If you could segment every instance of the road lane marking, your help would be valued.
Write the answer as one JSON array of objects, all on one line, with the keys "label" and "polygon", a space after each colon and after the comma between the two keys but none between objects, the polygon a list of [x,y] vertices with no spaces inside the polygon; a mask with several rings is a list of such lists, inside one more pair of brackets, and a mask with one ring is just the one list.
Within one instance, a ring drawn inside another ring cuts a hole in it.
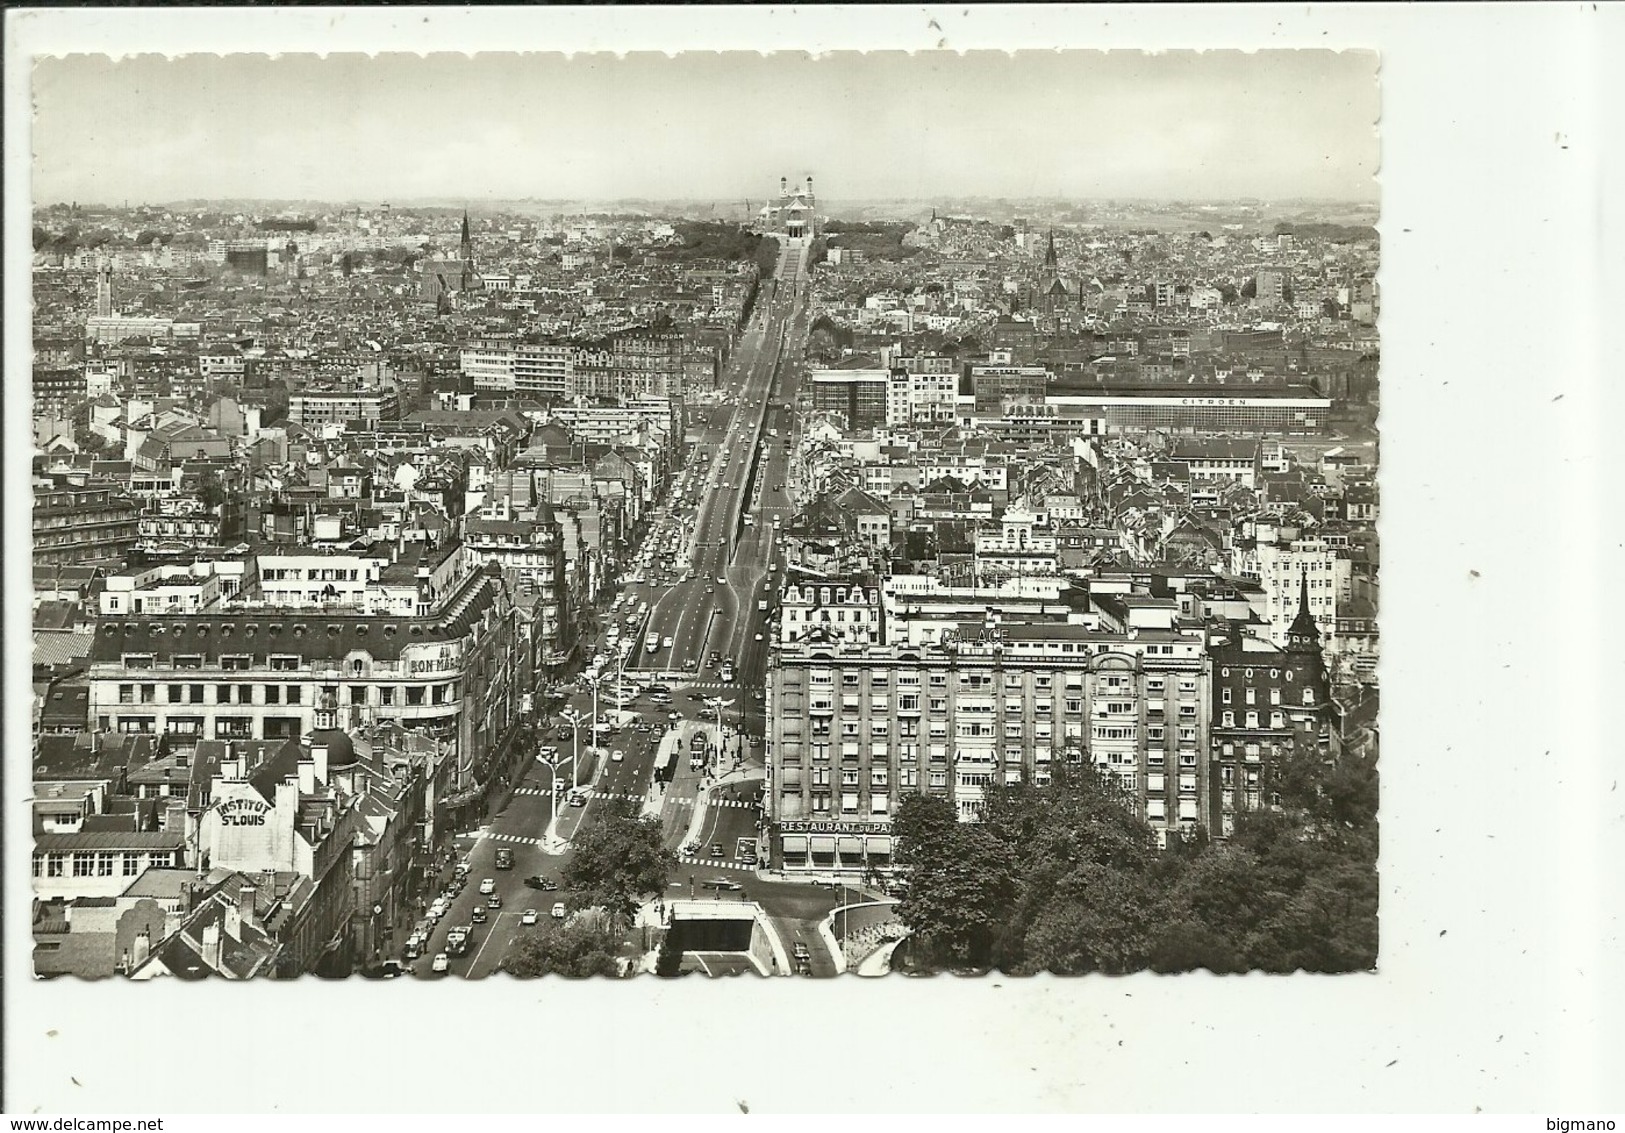
[{"label": "road lane marking", "polygon": [[496,935],[497,930],[500,926],[502,918],[510,913],[506,910],[498,912],[497,916],[490,926],[490,930],[486,934],[469,965],[467,975],[463,978],[475,978],[475,973],[480,959],[485,949]]}]

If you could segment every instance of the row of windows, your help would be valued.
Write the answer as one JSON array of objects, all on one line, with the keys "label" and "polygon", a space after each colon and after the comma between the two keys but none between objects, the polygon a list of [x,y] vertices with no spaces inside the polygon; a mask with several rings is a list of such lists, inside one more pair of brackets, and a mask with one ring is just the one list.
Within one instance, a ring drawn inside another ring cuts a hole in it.
[{"label": "row of windows", "polygon": [[[900,765],[918,762],[922,745],[910,738],[895,744],[888,740],[872,741],[842,740],[839,753],[843,763],[842,773],[858,774],[860,769],[844,766],[847,762],[869,760],[872,773],[883,773],[887,770],[876,761],[889,761],[894,751]],[[832,741],[815,738],[806,744],[807,757],[814,766],[831,762],[833,745]],[[945,730],[930,735],[926,750],[930,762],[943,762],[951,758]],[[1197,742],[1196,728],[1178,729],[1179,757],[1181,764],[1194,764],[1197,755],[1191,749]],[[794,769],[801,765],[802,751],[799,740],[787,739],[780,743],[779,761],[785,768]],[[1034,763],[1048,763],[1057,751],[1049,735],[1041,735],[1029,746]],[[1131,742],[1136,738],[1135,728],[1097,729],[1092,739],[1102,742]],[[1008,743],[1021,737],[1007,734],[1003,757],[1007,763],[1025,763],[1029,749],[1028,743]],[[955,751],[956,758],[991,758],[992,749],[982,744]],[[1165,761],[1165,750],[1148,747],[1144,755],[1148,765],[1159,766]],[[1081,753],[1083,749],[1082,734],[1069,733],[1066,738],[1070,742],[1061,749]],[[957,735],[956,739],[991,739],[996,737],[988,734],[977,736]],[[1164,742],[1163,729],[1154,729],[1156,735],[1147,737],[1155,742]],[[1125,760],[1132,757],[1129,753],[1113,752],[1111,757]],[[1256,753],[1258,744],[1247,744],[1248,749]]]},{"label": "row of windows", "polygon": [[[206,699],[207,684],[119,684],[118,704],[207,704],[248,706],[253,705],[301,705],[304,700],[304,686],[300,684],[281,685],[267,684],[259,686],[262,695],[256,699],[254,684],[214,684],[214,700]],[[378,687],[377,703],[383,706],[420,706],[426,703],[436,705],[456,703],[458,696],[457,683],[448,684],[395,686],[391,685],[367,686],[354,684],[348,687],[348,704],[356,706],[370,704],[369,687]],[[160,687],[166,691],[161,699],[158,693]]]},{"label": "row of windows", "polygon": [[75,851],[70,853],[64,852],[36,853],[33,857],[33,876],[56,878],[68,876],[79,878],[98,877],[135,877],[146,867],[168,868],[175,864],[176,851],[146,852],[122,851]]},{"label": "row of windows", "polygon": [[[1129,673],[1095,673],[1096,689],[1132,691],[1135,678]],[[989,673],[960,673],[959,687],[992,691],[999,684]],[[1027,673],[1006,673],[1002,686],[1008,690],[1017,691],[1026,689]],[[809,684],[832,687],[835,678],[830,670],[814,669],[809,671]],[[1196,677],[1180,677],[1176,683],[1181,696],[1195,696],[1199,688]],[[889,688],[891,674],[883,669],[870,672],[870,686],[875,689]],[[1032,674],[1033,687],[1042,690],[1053,689],[1056,677],[1051,673]],[[843,689],[861,688],[861,673],[846,670],[840,675]],[[1062,676],[1065,689],[1082,691],[1084,685],[1084,674],[1070,673]],[[1166,691],[1168,677],[1148,675],[1145,679],[1147,691]],[[896,676],[898,686],[914,687],[920,685],[920,674],[899,672]],[[801,683],[795,674],[788,674],[780,679],[783,691],[798,691]],[[929,683],[934,688],[947,688],[950,674],[932,672]]]}]

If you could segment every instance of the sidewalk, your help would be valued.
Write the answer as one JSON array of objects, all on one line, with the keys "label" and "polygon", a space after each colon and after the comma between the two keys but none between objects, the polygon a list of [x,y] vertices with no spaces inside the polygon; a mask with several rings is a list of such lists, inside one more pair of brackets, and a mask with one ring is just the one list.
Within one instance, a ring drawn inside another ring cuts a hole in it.
[{"label": "sidewalk", "polygon": [[695,842],[703,831],[713,792],[721,788],[757,779],[765,778],[765,768],[752,769],[741,766],[699,789],[696,796],[694,810],[682,844],[686,846]]}]

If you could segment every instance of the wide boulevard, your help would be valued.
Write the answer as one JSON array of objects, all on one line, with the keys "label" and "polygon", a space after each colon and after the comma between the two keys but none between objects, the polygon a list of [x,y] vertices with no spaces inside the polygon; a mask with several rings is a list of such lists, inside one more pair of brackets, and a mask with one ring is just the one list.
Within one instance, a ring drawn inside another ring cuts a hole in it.
[{"label": "wide boulevard", "polygon": [[[449,959],[449,974],[478,978],[498,970],[528,911],[543,919],[570,896],[561,883],[575,832],[612,809],[659,816],[666,846],[679,855],[667,895],[757,901],[767,909],[786,949],[809,944],[814,975],[834,974],[833,962],[818,944],[816,924],[836,903],[833,890],[759,878],[751,854],[762,831],[762,693],[767,665],[767,611],[783,568],[778,532],[793,510],[788,484],[792,413],[807,327],[805,242],[784,247],[774,281],[764,282],[751,323],[741,338],[714,404],[689,406],[690,445],[684,471],[654,520],[632,574],[584,652],[593,657],[587,677],[570,687],[563,714],[546,722],[541,747],[506,806],[488,824],[457,839],[468,880],[425,940],[414,974],[432,976],[430,958],[444,950],[451,927],[473,928],[468,952]],[[690,765],[690,744],[698,731],[712,754],[702,767]],[[590,754],[594,714],[610,725]],[[666,685],[671,702],[659,704],[647,694],[650,685]],[[495,868],[499,850],[513,853],[512,869]],[[717,709],[726,728],[727,747],[718,749]],[[657,761],[671,768],[670,782],[656,782]],[[478,891],[489,878],[501,905]],[[568,789],[581,788],[582,806],[566,802]],[[707,887],[707,882],[728,881],[738,889]],[[724,661],[733,662],[729,681],[722,680]],[[484,922],[473,922],[476,906],[484,906]],[[559,721],[577,713],[577,728]]]}]

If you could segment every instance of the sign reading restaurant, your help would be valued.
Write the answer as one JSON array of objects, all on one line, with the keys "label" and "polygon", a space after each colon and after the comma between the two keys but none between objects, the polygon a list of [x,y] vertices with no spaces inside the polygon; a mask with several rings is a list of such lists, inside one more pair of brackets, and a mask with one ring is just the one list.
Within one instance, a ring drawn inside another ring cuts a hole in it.
[{"label": "sign reading restaurant", "polygon": [[778,824],[780,833],[821,834],[843,833],[850,834],[885,834],[890,832],[890,822],[822,820],[783,820]]}]

